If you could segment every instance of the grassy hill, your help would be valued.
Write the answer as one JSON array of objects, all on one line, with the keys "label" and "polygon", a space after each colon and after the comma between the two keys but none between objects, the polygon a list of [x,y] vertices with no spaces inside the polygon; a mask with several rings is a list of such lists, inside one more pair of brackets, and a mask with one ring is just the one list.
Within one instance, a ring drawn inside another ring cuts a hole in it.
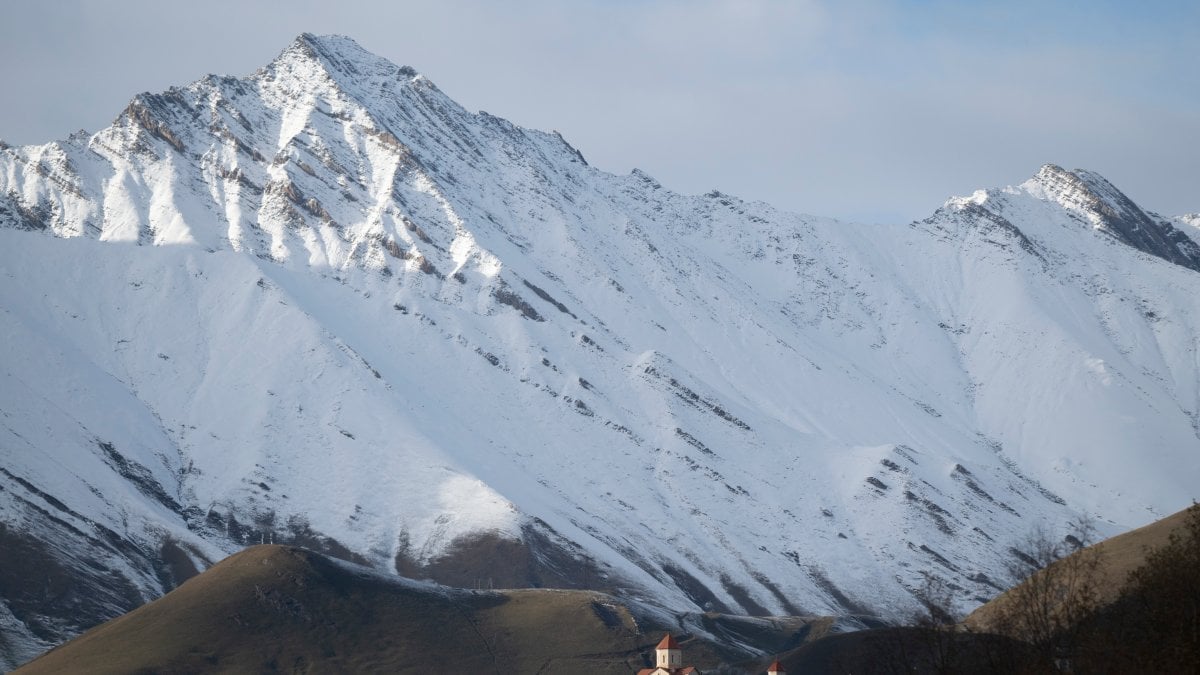
[{"label": "grassy hill", "polygon": [[[1195,506],[1138,529],[1109,539],[1069,555],[977,609],[958,625],[917,625],[881,628],[833,635],[804,644],[780,656],[788,672],[823,673],[899,672],[912,673],[972,672],[977,673],[1056,672],[1055,661],[1078,672],[1123,674],[1132,672],[1197,673],[1200,650],[1194,627],[1200,623],[1200,509]],[[1067,587],[1087,587],[1086,607],[1076,607],[1072,616],[1063,615],[1062,598],[1072,596]],[[1034,636],[1021,630],[1032,628]]]},{"label": "grassy hill", "polygon": [[[1101,607],[1114,604],[1126,589],[1130,573],[1145,564],[1148,552],[1165,546],[1173,533],[1179,533],[1184,529],[1190,509],[1186,509],[1145,526],[1100,542],[1082,551],[1075,553],[1063,562],[1069,564],[1074,557],[1090,555],[1096,556],[1095,580],[1096,604]],[[968,628],[978,631],[1004,631],[1001,619],[1014,599],[1019,594],[1010,589],[975,610],[963,622]]]},{"label": "grassy hill", "polygon": [[[470,591],[387,576],[299,548],[266,545],[249,548],[221,562],[160,599],[95,628],[18,669],[23,674],[75,672],[107,673],[289,672],[428,672],[531,673],[545,672],[630,673],[648,664],[655,644],[671,626],[672,616],[638,613],[607,595],[590,591],[530,590]],[[707,615],[690,617],[699,630],[726,638],[709,642],[686,634],[681,640],[688,663],[708,667],[748,659],[743,645],[757,645],[760,650],[783,651],[825,635],[833,621],[826,619],[774,618],[770,619]]]}]

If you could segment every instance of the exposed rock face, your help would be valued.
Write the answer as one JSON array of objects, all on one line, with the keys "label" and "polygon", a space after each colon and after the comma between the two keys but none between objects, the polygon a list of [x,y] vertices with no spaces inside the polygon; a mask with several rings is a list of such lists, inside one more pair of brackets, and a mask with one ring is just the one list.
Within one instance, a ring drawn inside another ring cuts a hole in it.
[{"label": "exposed rock face", "polygon": [[1039,188],[1047,196],[1057,201],[1070,211],[1084,216],[1097,228],[1134,248],[1195,271],[1200,271],[1200,246],[1187,234],[1174,226],[1167,220],[1144,211],[1098,173],[1084,170],[1066,171],[1052,164],[1046,164],[1030,182],[1031,191],[1037,192]]},{"label": "exposed rock face", "polygon": [[563,138],[462,109],[422,76],[367,53],[349,39],[304,35],[266,67],[246,78],[210,76],[183,88],[138,96],[108,129],[41,146],[0,148],[0,322],[7,351],[0,364],[0,519],[4,540],[34,563],[0,567],[0,658],[9,665],[174,586],[193,572],[251,543],[295,543],[372,566],[471,586],[498,583],[602,588],[674,609],[906,615],[926,574],[949,580],[964,610],[995,594],[1010,542],[1037,522],[1060,523],[1088,511],[1111,533],[1185,506],[1200,478],[1194,459],[1200,418],[1200,277],[1187,219],[1168,222],[1136,206],[1096,175],[1047,167],[1026,184],[951,200],[928,219],[905,226],[865,226],[785,213],[714,191],[704,196],[676,195],[639,170],[622,177],[595,170]]}]

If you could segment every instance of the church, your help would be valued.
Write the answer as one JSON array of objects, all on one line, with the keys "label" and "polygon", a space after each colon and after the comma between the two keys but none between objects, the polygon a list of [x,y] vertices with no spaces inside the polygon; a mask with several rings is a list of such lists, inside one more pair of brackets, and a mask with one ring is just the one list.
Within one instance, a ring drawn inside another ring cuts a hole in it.
[{"label": "church", "polygon": [[682,662],[682,650],[669,632],[659,643],[656,648],[656,667],[638,670],[638,675],[702,675],[701,671],[691,666],[683,667]]},{"label": "church", "polygon": [[[682,651],[679,645],[669,632],[659,643],[656,647],[656,667],[642,669],[638,671],[637,675],[702,675],[701,671],[692,666],[682,666]],[[768,668],[767,675],[787,675],[779,662],[775,661]]]}]

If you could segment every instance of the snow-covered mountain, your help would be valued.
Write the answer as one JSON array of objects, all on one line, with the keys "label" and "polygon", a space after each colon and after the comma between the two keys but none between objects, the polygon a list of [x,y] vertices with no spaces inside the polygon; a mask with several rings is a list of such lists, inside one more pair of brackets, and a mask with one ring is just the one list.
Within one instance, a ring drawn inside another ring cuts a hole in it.
[{"label": "snow-covered mountain", "polygon": [[898,618],[916,605],[911,593],[929,573],[950,580],[964,610],[997,593],[1012,542],[1040,522],[1056,528],[1082,513],[1098,516],[1104,534],[1134,527],[1186,506],[1200,480],[1200,218],[1147,213],[1099,175],[1047,165],[1024,184],[950,200],[927,219],[907,225],[867,226],[787,213],[722,194],[679,196],[638,170],[621,177],[593,169],[563,138],[462,109],[424,77],[368,53],[348,38],[303,35],[268,66],[246,78],[212,76],[164,94],[137,96],[108,129],[41,146],[0,147],[0,325],[5,346],[0,372],[0,663],[15,664],[95,622],[162,593],[190,573],[252,542],[297,542],[402,573],[461,584],[594,586],[680,610],[715,608],[760,614],[868,612]]}]

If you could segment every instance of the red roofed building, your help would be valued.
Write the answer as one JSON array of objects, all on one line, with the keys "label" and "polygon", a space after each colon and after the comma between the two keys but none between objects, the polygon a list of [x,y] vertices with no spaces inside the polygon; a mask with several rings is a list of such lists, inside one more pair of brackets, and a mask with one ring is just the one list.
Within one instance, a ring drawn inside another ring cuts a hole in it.
[{"label": "red roofed building", "polygon": [[682,651],[677,641],[668,632],[656,647],[656,667],[638,670],[638,675],[702,675],[700,671],[691,666],[683,667],[682,662]]},{"label": "red roofed building", "polygon": [[767,672],[768,675],[786,675],[786,672],[783,667],[777,659],[768,667]]}]

